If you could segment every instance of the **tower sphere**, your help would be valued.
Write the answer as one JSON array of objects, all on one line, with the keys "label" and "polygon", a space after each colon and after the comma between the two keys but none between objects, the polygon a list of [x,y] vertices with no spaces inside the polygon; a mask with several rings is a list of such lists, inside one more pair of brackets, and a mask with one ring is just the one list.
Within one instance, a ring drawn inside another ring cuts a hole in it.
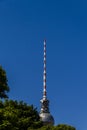
[{"label": "tower sphere", "polygon": [[53,116],[49,113],[41,113],[40,115],[41,121],[42,121],[44,125],[54,125],[54,120]]}]

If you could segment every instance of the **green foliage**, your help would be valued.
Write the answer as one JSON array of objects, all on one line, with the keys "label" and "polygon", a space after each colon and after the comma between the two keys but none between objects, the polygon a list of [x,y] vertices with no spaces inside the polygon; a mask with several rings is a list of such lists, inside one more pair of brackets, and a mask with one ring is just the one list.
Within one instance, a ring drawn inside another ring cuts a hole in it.
[{"label": "green foliage", "polygon": [[54,127],[52,126],[43,126],[40,128],[36,130],[54,130]]},{"label": "green foliage", "polygon": [[14,130],[12,129],[17,130],[27,130],[29,128],[37,128],[42,126],[42,124],[39,120],[39,116],[37,111],[36,110],[33,106],[33,105],[30,106],[25,103],[24,104],[21,100],[21,102],[9,100],[7,100],[3,102],[0,102],[0,107],[1,105],[0,110],[0,130],[12,130],[10,129]]},{"label": "green foliage", "polygon": [[8,98],[7,93],[8,91],[9,93],[9,89],[8,82],[5,70],[3,70],[3,69],[0,65],[0,98]]},{"label": "green foliage", "polygon": [[44,126],[36,130],[77,130],[73,127],[68,125],[62,124],[55,126]]},{"label": "green foliage", "polygon": [[56,130],[77,130],[75,128],[69,125],[64,124],[60,124],[58,125],[53,129]]}]

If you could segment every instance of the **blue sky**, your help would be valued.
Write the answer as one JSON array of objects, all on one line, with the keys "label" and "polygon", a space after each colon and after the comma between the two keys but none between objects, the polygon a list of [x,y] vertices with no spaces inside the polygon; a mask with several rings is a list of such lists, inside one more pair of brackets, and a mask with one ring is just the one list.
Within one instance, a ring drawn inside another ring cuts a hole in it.
[{"label": "blue sky", "polygon": [[39,100],[42,98],[43,78],[43,41],[45,37],[47,44],[47,95],[50,100],[50,110],[55,119],[55,124],[66,123],[75,126],[79,130],[87,130],[87,4],[86,0],[43,0],[0,0],[0,63],[3,67],[6,70],[10,88],[9,98],[16,100],[22,100],[28,104],[32,104],[40,110],[40,104]]}]

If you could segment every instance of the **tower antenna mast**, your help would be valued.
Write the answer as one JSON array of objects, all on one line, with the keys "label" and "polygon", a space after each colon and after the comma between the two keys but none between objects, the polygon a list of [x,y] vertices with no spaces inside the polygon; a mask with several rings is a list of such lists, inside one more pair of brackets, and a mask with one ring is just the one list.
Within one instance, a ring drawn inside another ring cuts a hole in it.
[{"label": "tower antenna mast", "polygon": [[46,40],[44,40],[44,66],[43,79],[43,99],[45,100],[47,98],[46,85]]}]

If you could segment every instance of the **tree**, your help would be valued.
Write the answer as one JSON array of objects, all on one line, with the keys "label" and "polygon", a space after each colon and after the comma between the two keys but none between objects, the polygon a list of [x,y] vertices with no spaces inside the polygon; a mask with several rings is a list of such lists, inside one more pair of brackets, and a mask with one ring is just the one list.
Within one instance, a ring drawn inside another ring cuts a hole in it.
[{"label": "tree", "polygon": [[34,109],[33,105],[28,105],[25,103],[22,102],[24,101],[17,102],[19,101],[7,100],[3,101],[5,102],[0,101],[0,130],[27,130],[28,128],[31,129],[38,128],[42,126],[42,122],[39,119],[39,115],[35,108]]},{"label": "tree", "polygon": [[0,98],[8,98],[7,93],[8,91],[9,93],[9,89],[8,82],[5,70],[0,66]]},{"label": "tree", "polygon": [[[64,124],[60,124],[56,126],[49,126],[49,125],[47,126],[43,126],[37,129],[30,129],[33,130],[77,130],[75,128],[69,125]],[[29,128],[28,130],[30,130]]]},{"label": "tree", "polygon": [[69,125],[64,124],[60,124],[56,126],[54,130],[77,130],[75,128]]}]

